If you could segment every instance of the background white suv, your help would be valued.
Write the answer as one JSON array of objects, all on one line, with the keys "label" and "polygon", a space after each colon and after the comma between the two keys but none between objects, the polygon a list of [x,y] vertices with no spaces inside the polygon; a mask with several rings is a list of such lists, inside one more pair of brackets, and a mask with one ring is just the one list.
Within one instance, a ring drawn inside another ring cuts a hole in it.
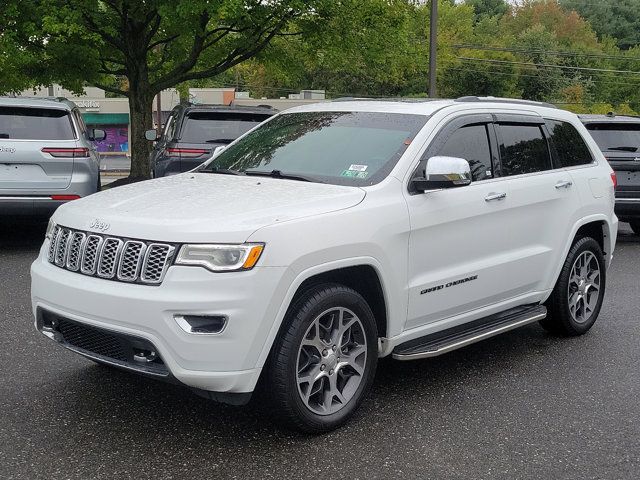
[{"label": "background white suv", "polygon": [[194,172],[121,187],[65,205],[55,213],[38,259],[32,265],[32,299],[37,329],[65,347],[101,363],[180,382],[211,399],[244,404],[258,384],[279,417],[292,426],[315,433],[339,426],[355,411],[371,387],[378,358],[391,355],[400,361],[431,357],[536,320],[553,333],[576,336],[589,330],[599,314],[616,237],[613,172],[576,115],[538,103],[474,98],[424,102],[345,101],[299,107],[279,114],[239,139]]}]

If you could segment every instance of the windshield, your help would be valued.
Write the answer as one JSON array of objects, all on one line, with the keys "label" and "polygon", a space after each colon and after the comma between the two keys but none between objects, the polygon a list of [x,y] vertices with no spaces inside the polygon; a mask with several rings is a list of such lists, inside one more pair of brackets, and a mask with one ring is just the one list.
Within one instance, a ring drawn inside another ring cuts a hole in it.
[{"label": "windshield", "polygon": [[34,108],[24,107],[0,107],[0,139],[46,140],[68,140],[76,138],[68,111],[60,109]]},{"label": "windshield", "polygon": [[221,170],[253,173],[260,172],[275,172],[290,176],[296,175],[312,181],[346,185],[366,186],[377,183],[386,177],[406,149],[415,135],[425,123],[428,117],[420,115],[368,112],[306,112],[300,113],[283,114],[266,123],[223,151],[211,162],[201,168],[202,172]]},{"label": "windshield", "polygon": [[630,123],[602,123],[600,124],[587,124],[586,126],[589,131],[601,150],[618,150],[634,152],[640,150],[640,123],[636,124]]},{"label": "windshield", "polygon": [[233,113],[229,112],[190,112],[185,119],[180,137],[180,141],[186,143],[229,143],[270,117],[271,115],[265,114]]}]

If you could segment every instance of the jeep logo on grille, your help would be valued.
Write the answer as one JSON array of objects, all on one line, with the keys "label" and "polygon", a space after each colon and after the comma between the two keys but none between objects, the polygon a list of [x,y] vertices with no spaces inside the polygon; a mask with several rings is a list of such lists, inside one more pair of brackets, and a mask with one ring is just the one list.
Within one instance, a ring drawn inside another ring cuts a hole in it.
[{"label": "jeep logo on grille", "polygon": [[90,223],[89,228],[92,229],[102,232],[106,231],[110,228],[110,224],[99,219],[95,219]]}]

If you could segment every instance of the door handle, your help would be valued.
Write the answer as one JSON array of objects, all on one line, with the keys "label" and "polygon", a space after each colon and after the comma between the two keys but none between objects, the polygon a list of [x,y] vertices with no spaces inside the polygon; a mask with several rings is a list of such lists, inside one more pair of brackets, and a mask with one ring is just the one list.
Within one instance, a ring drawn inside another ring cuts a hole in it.
[{"label": "door handle", "polygon": [[488,202],[497,200],[501,200],[505,198],[506,198],[507,194],[503,192],[499,193],[491,192],[485,197],[485,201]]},{"label": "door handle", "polygon": [[558,181],[555,185],[555,188],[558,189],[564,188],[568,188],[572,186],[572,182],[567,180],[560,180],[562,181]]}]

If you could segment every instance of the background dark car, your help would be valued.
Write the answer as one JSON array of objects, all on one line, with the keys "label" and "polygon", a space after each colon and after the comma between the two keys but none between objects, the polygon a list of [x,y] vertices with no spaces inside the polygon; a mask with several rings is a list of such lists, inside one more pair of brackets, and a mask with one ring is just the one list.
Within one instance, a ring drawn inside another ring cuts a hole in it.
[{"label": "background dark car", "polygon": [[580,118],[587,128],[607,159],[612,168],[616,171],[618,185],[616,189],[616,200],[615,211],[620,220],[630,223],[631,228],[636,234],[640,234],[640,117],[608,114],[609,115],[581,115]]},{"label": "background dark car", "polygon": [[[250,107],[242,106],[207,105],[178,105],[171,112],[166,122],[162,136],[158,138],[150,157],[151,168],[153,177],[160,177],[188,171],[210,158],[216,147],[225,146],[252,128],[276,114],[277,110],[267,106]],[[156,139],[155,130],[151,130],[147,132],[147,139]]]}]

